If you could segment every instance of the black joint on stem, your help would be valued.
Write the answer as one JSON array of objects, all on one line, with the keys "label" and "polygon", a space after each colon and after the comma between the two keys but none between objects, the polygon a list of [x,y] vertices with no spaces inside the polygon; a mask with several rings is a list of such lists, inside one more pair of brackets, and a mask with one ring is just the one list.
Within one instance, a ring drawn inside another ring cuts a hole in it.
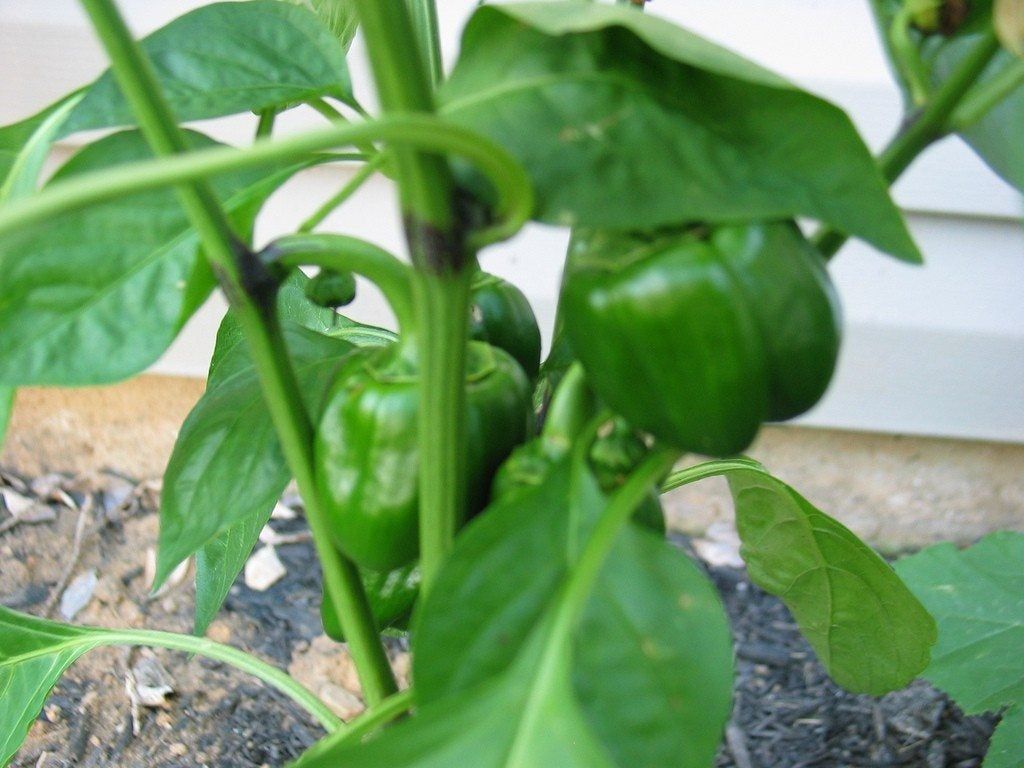
[{"label": "black joint on stem", "polygon": [[256,252],[239,240],[232,240],[232,249],[242,291],[264,316],[272,313],[275,307],[276,295],[284,276],[276,261],[276,249],[272,245],[260,252]]},{"label": "black joint on stem", "polygon": [[411,215],[405,215],[404,222],[407,242],[415,263],[434,274],[448,274],[461,272],[467,265],[469,261],[464,235],[461,225],[448,230],[443,229],[419,220]]}]

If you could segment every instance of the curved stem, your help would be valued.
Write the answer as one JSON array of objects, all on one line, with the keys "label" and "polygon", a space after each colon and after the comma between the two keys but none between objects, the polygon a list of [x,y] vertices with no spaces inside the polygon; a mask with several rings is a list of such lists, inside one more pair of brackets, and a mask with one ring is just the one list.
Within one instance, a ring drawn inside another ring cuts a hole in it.
[{"label": "curved stem", "polygon": [[303,233],[310,232],[322,223],[329,215],[346,201],[369,179],[379,170],[386,160],[386,153],[380,152],[367,161],[345,184],[338,192],[326,201],[308,218],[298,227],[298,232]]},{"label": "curved stem", "polygon": [[751,470],[764,471],[764,467],[754,460],[742,458],[715,460],[702,463],[673,472],[664,480],[660,488],[660,493],[665,493],[679,487],[711,477],[720,475],[737,470]]},{"label": "curved stem", "polygon": [[[900,176],[918,155],[935,141],[947,134],[950,129],[949,120],[955,109],[997,53],[1000,46],[994,32],[988,31],[919,112],[909,117],[897,134],[877,159],[883,175],[890,184]],[[826,259],[834,255],[848,239],[847,235],[825,226],[813,238],[813,242]]]},{"label": "curved stem", "polygon": [[478,246],[512,237],[529,219],[533,205],[532,189],[526,171],[506,150],[480,135],[432,116],[410,115],[390,115],[371,122],[334,126],[284,138],[258,141],[244,149],[221,147],[180,153],[85,174],[52,184],[36,195],[0,206],[0,236],[61,214],[118,198],[133,193],[198,181],[226,173],[300,160],[312,153],[369,139],[377,139],[464,156],[475,164],[494,184],[499,194],[498,212],[501,219],[496,225],[472,233],[471,242]]},{"label": "curved stem", "polygon": [[[159,157],[150,163],[150,175],[135,173],[151,182],[162,173],[170,175],[166,182],[177,186],[184,209],[197,232],[211,266],[242,328],[282,450],[305,502],[308,521],[322,567],[326,593],[334,604],[363,686],[364,695],[371,704],[381,700],[397,689],[357,567],[334,548],[328,521],[318,496],[313,461],[313,427],[291,364],[276,312],[276,282],[247,246],[238,240],[204,173],[193,178],[172,171],[178,163],[187,163],[190,156],[166,157],[185,152],[185,141],[149,62],[132,37],[112,0],[81,0],[108,53],[115,76],[151,148]],[[63,203],[55,207],[56,212],[64,211],[69,199],[88,200],[104,182],[95,176],[93,182],[49,197]],[[106,187],[107,196],[115,194],[116,184]],[[240,154],[251,159],[254,149]],[[107,185],[114,174],[106,173]],[[34,198],[37,205],[46,195]]]},{"label": "curved stem", "polygon": [[112,645],[124,644],[163,648],[197,654],[229,664],[262,680],[290,698],[313,716],[329,733],[340,732],[344,727],[343,721],[333,713],[325,703],[284,671],[252,655],[231,646],[220,644],[206,638],[152,630],[110,630],[105,639]]},{"label": "curved stem", "polygon": [[297,268],[304,265],[312,265],[338,272],[350,271],[363,276],[375,283],[381,290],[395,314],[402,334],[412,336],[416,328],[415,322],[411,282],[411,269],[386,250],[367,241],[347,235],[316,233],[283,236],[269,244],[264,252],[286,267]]},{"label": "curved stem", "polygon": [[888,34],[890,49],[901,72],[903,80],[910,94],[911,102],[914,106],[920,106],[928,101],[929,93],[928,73],[922,60],[917,45],[910,35],[911,24],[916,10],[913,3],[907,2],[894,16]]}]

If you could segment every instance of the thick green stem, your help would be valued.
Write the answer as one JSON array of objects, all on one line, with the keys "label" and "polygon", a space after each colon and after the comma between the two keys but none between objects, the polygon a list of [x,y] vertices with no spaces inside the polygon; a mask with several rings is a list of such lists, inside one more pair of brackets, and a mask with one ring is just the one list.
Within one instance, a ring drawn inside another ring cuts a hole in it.
[{"label": "thick green stem", "polygon": [[306,710],[330,733],[348,733],[341,719],[336,716],[323,701],[285,672],[252,655],[230,646],[217,643],[207,638],[150,630],[110,630],[103,640],[109,645],[133,645],[164,648],[199,655],[229,664],[260,679],[286,695]]},{"label": "thick green stem", "polygon": [[458,526],[464,518],[466,497],[465,452],[465,379],[471,270],[443,274],[421,271],[415,283],[418,328],[422,329],[418,338],[417,359],[419,370],[419,417],[417,426],[420,464],[419,481],[420,515],[420,560],[423,586],[431,584],[451,546]]},{"label": "thick green stem", "polygon": [[386,154],[378,153],[361,167],[343,186],[338,192],[326,201],[308,218],[299,226],[298,231],[302,233],[313,231],[319,225],[334,211],[350,198],[368,180],[382,167],[386,160]]},{"label": "thick green stem", "polygon": [[434,0],[406,0],[414,30],[416,31],[429,79],[432,88],[436,88],[443,78],[443,63],[440,45],[440,37],[436,5]]},{"label": "thick green stem", "polygon": [[375,283],[381,290],[395,314],[403,335],[415,335],[416,324],[412,292],[411,269],[387,251],[367,241],[352,236],[333,234],[297,234],[282,237],[271,243],[264,251],[277,262],[288,267],[312,265],[338,272],[350,271],[363,276]]},{"label": "thick green stem", "polygon": [[[395,691],[395,682],[356,566],[339,554],[331,542],[328,522],[317,497],[312,454],[313,432],[288,355],[275,312],[276,286],[253,254],[237,240],[223,210],[207,182],[197,180],[177,186],[185,209],[198,233],[212,267],[234,311],[250,349],[266,401],[284,453],[304,499],[307,516],[323,569],[326,591],[335,608],[361,678],[365,699],[373,704]],[[141,129],[157,156],[184,152],[186,143],[148,61],[131,36],[112,0],[81,0],[109,55],[114,74],[137,118]]]},{"label": "thick green stem", "polygon": [[[923,150],[950,131],[950,119],[955,109],[984,71],[999,49],[999,43],[992,31],[985,34],[972,51],[960,64],[938,90],[934,92],[923,108],[909,118],[879,157],[879,164],[883,175],[890,184],[897,179]],[[826,258],[833,256],[848,239],[847,235],[830,228],[823,228],[813,238],[814,243]]]},{"label": "thick green stem", "polygon": [[[422,574],[421,594],[426,595],[452,544],[457,526],[463,518],[466,492],[465,460],[465,380],[470,284],[475,265],[474,244],[468,241],[457,209],[454,184],[446,158],[401,145],[394,147],[406,235],[417,276],[414,287],[417,310],[419,385],[418,433],[420,562]],[[422,50],[428,59],[433,53],[420,47],[406,1],[356,0],[382,107],[387,112],[434,112],[433,85],[422,56],[408,56],[410,51]],[[433,9],[415,0],[428,17]]]},{"label": "thick green stem", "polygon": [[327,128],[279,139],[258,141],[246,149],[219,147],[137,162],[85,174],[49,185],[42,191],[26,198],[0,205],[0,235],[45,222],[52,217],[131,194],[208,178],[225,173],[305,160],[313,153],[367,139],[379,139],[429,148],[466,157],[493,182],[498,192],[497,224],[472,232],[470,243],[476,247],[506,239],[516,233],[532,214],[533,200],[529,179],[521,165],[501,147],[471,131],[427,115],[393,115],[376,121]]}]

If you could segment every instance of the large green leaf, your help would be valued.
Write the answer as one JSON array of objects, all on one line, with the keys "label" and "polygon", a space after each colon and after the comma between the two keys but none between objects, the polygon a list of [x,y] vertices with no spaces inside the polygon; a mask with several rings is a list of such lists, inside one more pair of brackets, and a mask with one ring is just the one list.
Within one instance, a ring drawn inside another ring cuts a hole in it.
[{"label": "large green leaf", "polygon": [[459,60],[442,93],[444,115],[500,141],[527,167],[537,192],[539,219],[562,224],[635,229],[694,221],[728,222],[801,216],[819,219],[907,261],[921,259],[877,166],[848,117],[838,108],[797,88],[781,78],[662,19],[618,5],[546,2],[485,6],[477,10],[466,28]]},{"label": "large green leaf", "polygon": [[926,668],[936,635],[935,622],[890,566],[846,528],[817,509],[790,487],[760,469],[731,470],[727,475],[736,510],[737,526],[742,543],[741,554],[747,565],[752,582],[782,599],[792,612],[800,628],[835,681],[851,691],[878,695],[903,687]]},{"label": "large green leaf", "polygon": [[[714,588],[696,566],[660,538],[632,525],[623,531],[598,579],[571,647],[571,694],[583,717],[617,766],[707,766],[713,757],[730,709],[732,669],[730,640],[726,617]],[[439,576],[414,625],[414,671],[418,701],[432,702],[473,689],[492,677],[513,670],[547,611],[557,604],[560,585],[568,576],[604,501],[588,475],[571,475],[567,462],[558,467],[541,487],[517,494],[490,507],[458,540],[454,553]]]},{"label": "large green leaf", "polygon": [[[567,461],[555,469],[544,486],[513,495],[491,507],[461,535],[418,615],[415,632],[416,715],[364,745],[335,738],[315,748],[296,765],[302,768],[343,765],[352,768],[471,766],[482,768],[611,768],[615,766],[709,766],[729,710],[732,665],[728,626],[717,595],[700,571],[661,540],[629,525],[611,553],[592,592],[581,625],[567,634],[559,620],[570,563],[585,549],[594,521],[605,505],[590,475],[572,472]],[[456,680],[444,679],[455,668],[461,672]]]},{"label": "large green leaf", "polygon": [[[344,51],[330,31],[311,10],[277,0],[251,0],[247,2],[224,2],[203,6],[172,21],[143,40],[142,47],[152,63],[159,82],[177,117],[184,122],[287,105],[326,95],[350,100],[351,88]],[[107,71],[90,88],[63,128],[64,136],[77,131],[135,124],[134,116],[111,72]]]},{"label": "large green leaf", "polygon": [[[4,239],[0,244],[0,272],[4,277],[4,294],[0,301],[0,382],[7,384],[83,385],[112,382],[139,372],[158,358],[194,311],[204,302],[215,284],[212,273],[199,252],[199,243],[173,189],[145,193],[65,215],[47,224]],[[247,234],[263,201],[298,168],[292,167],[271,172],[264,169],[226,175],[214,181],[214,189],[240,233]],[[63,179],[151,156],[150,150],[138,131],[117,133],[86,147],[57,172],[55,179]],[[187,134],[192,147],[208,147],[214,142],[200,134]]]},{"label": "large green leaf", "polygon": [[933,546],[897,563],[897,571],[938,621],[939,635],[931,663],[923,676],[947,692],[968,715],[1004,710],[1002,720],[993,737],[984,768],[1021,768],[1024,764],[1024,533],[1002,532],[989,535],[973,546],[961,551],[949,543]]},{"label": "large green leaf", "polygon": [[[157,576],[160,582],[184,559],[201,550],[197,580],[197,629],[202,631],[216,612],[290,477],[246,344],[237,344],[223,357],[211,376],[207,390],[184,423],[164,477]],[[284,326],[287,347],[308,409],[315,412],[341,361],[354,346],[288,321]]]},{"label": "large green leaf", "polygon": [[[180,17],[142,40],[142,47],[149,56],[165,94],[179,120],[188,121],[285,106],[328,95],[348,101],[353,100],[344,47],[312,9],[273,0],[253,0],[249,2],[224,2],[203,6]],[[45,152],[52,141],[78,131],[134,125],[136,120],[109,70],[94,83],[25,120],[0,129],[0,186],[7,176],[20,152],[41,124],[63,109],[71,97],[85,97],[61,116],[40,146]]]}]

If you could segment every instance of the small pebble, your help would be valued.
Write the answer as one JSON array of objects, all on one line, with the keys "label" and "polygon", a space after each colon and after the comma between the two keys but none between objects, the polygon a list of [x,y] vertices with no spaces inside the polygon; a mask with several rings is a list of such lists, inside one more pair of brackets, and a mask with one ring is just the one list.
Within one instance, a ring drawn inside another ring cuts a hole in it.
[{"label": "small pebble", "polygon": [[334,713],[346,721],[361,713],[365,708],[364,704],[356,695],[339,685],[332,683],[324,683],[319,690],[319,696]]},{"label": "small pebble", "polygon": [[59,610],[61,615],[65,620],[70,621],[91,601],[98,581],[95,570],[89,570],[79,575],[72,580],[61,597]]},{"label": "small pebble", "polygon": [[274,547],[269,545],[260,548],[247,561],[244,570],[244,579],[246,586],[255,591],[265,591],[286,575],[287,570],[279,558]]}]

